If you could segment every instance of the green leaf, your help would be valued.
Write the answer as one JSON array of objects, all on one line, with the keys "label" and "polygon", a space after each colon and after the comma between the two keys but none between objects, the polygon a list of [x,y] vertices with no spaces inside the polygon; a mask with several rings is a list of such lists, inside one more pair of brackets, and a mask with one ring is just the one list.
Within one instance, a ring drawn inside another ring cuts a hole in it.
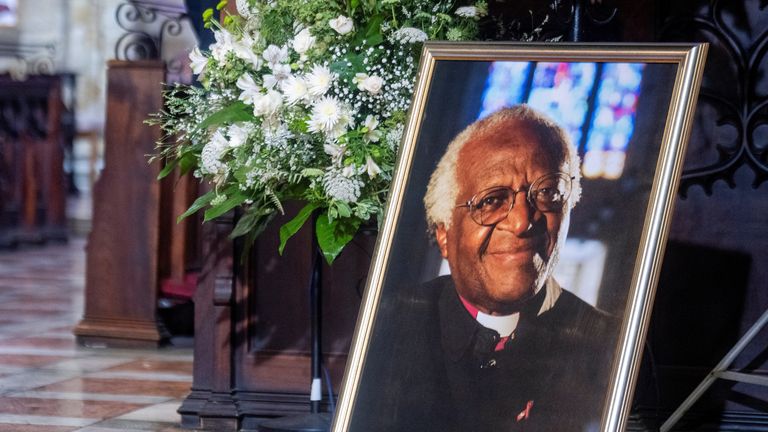
[{"label": "green leaf", "polygon": [[205,222],[220,216],[237,206],[243,203],[247,198],[247,197],[237,190],[235,189],[228,197],[225,201],[220,204],[213,206],[205,211],[204,216],[204,222]]},{"label": "green leaf", "polygon": [[279,249],[279,254],[282,255],[288,239],[297,233],[312,213],[317,207],[317,203],[309,203],[301,209],[295,217],[281,227],[279,231],[280,242]]},{"label": "green leaf", "polygon": [[255,212],[248,212],[241,217],[238,221],[232,232],[230,233],[229,238],[235,238],[246,234],[251,231],[258,221],[260,215]]},{"label": "green leaf", "polygon": [[185,218],[195,213],[202,208],[209,204],[212,199],[216,197],[216,192],[212,190],[196,199],[192,205],[181,215],[177,219],[177,223],[178,223]]},{"label": "green leaf", "polygon": [[210,126],[226,123],[232,123],[253,120],[253,114],[251,108],[243,102],[238,100],[234,102],[230,105],[220,110],[209,116],[200,123],[199,127],[202,129],[208,128]]},{"label": "green leaf", "polygon": [[304,168],[306,169],[302,170],[302,175],[306,177],[316,177],[324,175],[324,171],[320,169],[314,168]]},{"label": "green leaf", "polygon": [[178,163],[178,159],[172,159],[174,160],[167,161],[166,164],[160,172],[157,177],[157,180],[160,180],[166,177],[174,170]]},{"label": "green leaf", "polygon": [[319,246],[329,266],[341,252],[346,245],[351,241],[360,225],[360,220],[348,218],[330,220],[326,214],[322,214],[317,218],[316,227],[316,233]]},{"label": "green leaf", "polygon": [[335,204],[338,211],[338,215],[343,218],[351,216],[352,211],[350,207],[347,203],[343,202],[338,202]]},{"label": "green leaf", "polygon": [[365,30],[362,34],[358,36],[359,42],[357,43],[361,43],[364,38],[367,46],[375,46],[383,42],[383,37],[381,33],[381,25],[384,19],[381,15],[377,15],[372,17],[368,20],[368,24]]},{"label": "green leaf", "polygon": [[180,175],[185,175],[190,171],[197,166],[198,156],[191,152],[187,152],[182,155],[178,160],[179,165],[180,169]]},{"label": "green leaf", "polygon": [[247,211],[239,220],[229,236],[231,238],[239,237],[255,231],[261,233],[265,227],[266,223],[272,218],[275,212],[270,208],[252,208]]}]

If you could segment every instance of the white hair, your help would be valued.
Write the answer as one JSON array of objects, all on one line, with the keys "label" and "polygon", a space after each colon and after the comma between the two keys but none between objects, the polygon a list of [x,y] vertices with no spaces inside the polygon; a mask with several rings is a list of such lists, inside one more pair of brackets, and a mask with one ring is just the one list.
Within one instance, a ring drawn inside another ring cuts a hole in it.
[{"label": "white hair", "polygon": [[460,151],[468,143],[478,138],[489,135],[504,127],[513,127],[513,123],[520,122],[530,127],[532,132],[538,135],[541,144],[558,144],[562,153],[557,155],[562,162],[562,170],[574,178],[568,204],[569,209],[574,207],[580,198],[581,193],[580,178],[580,160],[576,150],[562,127],[544,115],[524,104],[521,104],[499,110],[487,117],[470,124],[451,141],[430,178],[424,200],[428,225],[431,232],[440,224],[450,228],[452,212],[455,207],[458,193],[457,164]]}]

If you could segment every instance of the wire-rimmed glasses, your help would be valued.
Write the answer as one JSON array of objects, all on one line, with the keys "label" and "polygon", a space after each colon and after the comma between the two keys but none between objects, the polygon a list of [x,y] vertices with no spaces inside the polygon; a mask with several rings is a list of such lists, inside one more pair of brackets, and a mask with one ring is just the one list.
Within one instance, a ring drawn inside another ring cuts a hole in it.
[{"label": "wire-rimmed glasses", "polygon": [[506,217],[514,206],[517,194],[525,192],[528,203],[537,210],[543,213],[561,211],[570,196],[573,177],[561,172],[544,175],[532,182],[530,186],[521,188],[517,190],[506,186],[497,186],[483,190],[474,195],[469,201],[456,207],[467,207],[471,218],[476,223],[483,226],[489,226],[497,224]]}]

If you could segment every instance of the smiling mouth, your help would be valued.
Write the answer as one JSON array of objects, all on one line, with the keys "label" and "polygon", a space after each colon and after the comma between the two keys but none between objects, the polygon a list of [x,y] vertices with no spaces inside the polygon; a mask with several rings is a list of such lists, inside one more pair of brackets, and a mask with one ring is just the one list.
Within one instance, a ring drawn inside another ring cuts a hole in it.
[{"label": "smiling mouth", "polygon": [[486,251],[485,255],[491,256],[497,258],[525,259],[531,258],[539,252],[538,248],[532,246],[526,247],[500,250]]}]

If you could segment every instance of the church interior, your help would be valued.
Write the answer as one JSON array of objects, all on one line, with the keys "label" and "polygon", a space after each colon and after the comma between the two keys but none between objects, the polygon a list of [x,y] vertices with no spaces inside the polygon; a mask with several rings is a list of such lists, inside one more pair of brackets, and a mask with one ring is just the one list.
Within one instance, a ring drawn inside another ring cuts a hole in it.
[{"label": "church interior", "polygon": [[[215,39],[199,17],[220,2],[209,0],[0,0],[0,432],[238,431],[319,430],[270,428],[269,420],[314,411],[333,412],[344,375],[377,240],[377,229],[362,227],[331,266],[315,264],[314,232],[306,226],[295,233],[284,253],[278,254],[282,226],[303,207],[290,201],[258,237],[244,260],[243,244],[231,238],[234,214],[204,222],[202,213],[176,221],[209,186],[190,176],[169,175],[160,180],[162,165],[148,161],[163,133],[146,120],[164,109],[164,86],[197,80],[188,56],[195,46],[205,50]],[[518,35],[532,35],[551,44],[709,42],[709,50],[664,252],[625,431],[768,431],[768,332],[755,324],[768,319],[768,101],[768,0],[678,0],[586,0],[518,1],[487,1],[488,15],[498,22],[514,23]],[[635,250],[623,253],[607,225],[644,210],[614,194],[580,204],[586,208],[562,254],[558,276],[591,305],[620,314],[625,307],[602,289],[631,274]],[[499,69],[467,115],[479,117],[516,87],[514,102],[551,106],[557,99],[546,76],[583,77],[586,71],[533,64]],[[634,176],[632,134],[659,132],[639,122],[627,125],[608,153],[595,152],[582,167],[586,184],[601,189]],[[652,69],[629,64],[613,71],[623,84],[613,95],[591,97],[588,112],[600,113],[604,98],[631,102],[655,75]],[[663,424],[728,355],[728,370],[703,391],[671,428]],[[308,301],[308,281],[316,276],[321,286],[322,343],[313,346],[314,305]],[[320,352],[324,390],[318,403],[309,401],[313,350]],[[435,251],[415,250],[435,273],[444,265]],[[580,119],[573,126],[586,142],[599,131]],[[221,16],[238,13],[235,0],[221,3]],[[601,92],[597,80],[582,85],[584,94]],[[605,265],[613,259],[621,259],[622,266]]]}]

